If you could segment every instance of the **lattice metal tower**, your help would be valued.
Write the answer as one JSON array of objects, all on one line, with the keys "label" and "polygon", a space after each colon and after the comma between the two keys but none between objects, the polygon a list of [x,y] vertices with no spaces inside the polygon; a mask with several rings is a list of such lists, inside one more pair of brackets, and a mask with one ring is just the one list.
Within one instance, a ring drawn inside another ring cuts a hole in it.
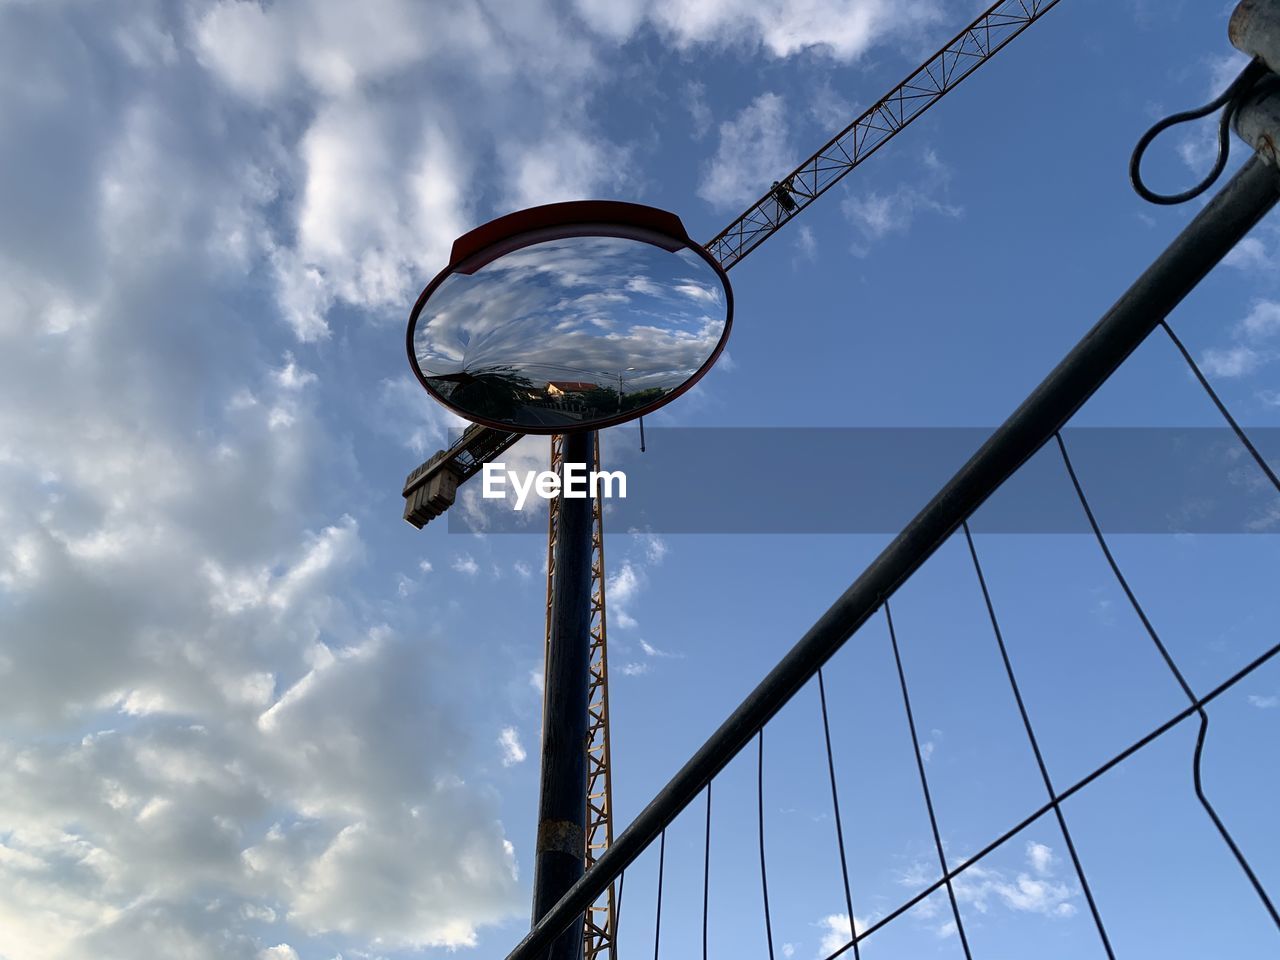
[{"label": "lattice metal tower", "polygon": [[[606,585],[603,539],[602,500],[597,496],[593,502],[591,582],[590,663],[588,685],[588,733],[585,747],[587,764],[585,867],[588,871],[613,841],[608,681]],[[584,960],[616,960],[615,934],[617,917],[615,887],[612,883],[586,913],[584,925]],[[553,497],[549,502],[545,652],[549,649],[551,635],[552,593],[559,500]],[[558,473],[562,462],[562,437],[551,437],[551,470]],[[599,436],[597,432],[593,444],[592,459],[587,471],[600,469]]]}]

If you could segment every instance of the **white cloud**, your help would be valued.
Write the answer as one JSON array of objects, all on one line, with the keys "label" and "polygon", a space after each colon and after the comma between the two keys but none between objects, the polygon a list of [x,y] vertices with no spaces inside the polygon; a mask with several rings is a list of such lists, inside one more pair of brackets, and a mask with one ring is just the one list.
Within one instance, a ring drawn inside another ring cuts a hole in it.
[{"label": "white cloud", "polygon": [[[633,613],[640,594],[648,583],[647,569],[661,565],[669,550],[667,542],[657,535],[630,530],[633,535],[630,552],[620,562],[615,559],[611,564],[612,570],[606,581],[606,596],[610,623],[627,630],[634,629],[639,625]],[[669,656],[641,639],[640,644],[648,656]],[[640,665],[632,665],[638,669],[631,670],[633,675],[648,671],[639,669]]]},{"label": "white cloud", "polygon": [[1013,881],[993,880],[983,882],[973,888],[965,887],[965,895],[979,910],[983,909],[983,894],[988,887],[1011,909],[1024,912],[1031,912],[1053,917],[1069,917],[1075,914],[1076,906],[1068,901],[1074,894],[1067,885],[1034,878],[1020,872]]},{"label": "white cloud", "polygon": [[[817,924],[823,932],[816,954],[818,958],[824,958],[847,945],[853,936],[853,926],[847,913],[835,913],[822,918]],[[868,921],[862,918],[855,918],[857,931],[860,935],[868,927]]]},{"label": "white cloud", "polygon": [[[442,775],[443,741],[423,738],[423,731],[434,728],[439,737],[456,737],[461,732],[430,693],[427,671],[432,669],[429,651],[379,631],[358,645],[334,652],[320,650],[312,670],[286,691],[257,723],[306,820],[275,828],[243,853],[253,888],[290,903],[289,920],[308,932],[376,932],[385,944],[461,946],[472,942],[478,917],[494,920],[504,913],[515,891],[510,849],[492,832],[490,817],[458,777]],[[454,863],[446,890],[420,868],[426,863]]]},{"label": "white cloud", "polygon": [[926,762],[930,761],[936,752],[938,746],[944,736],[943,731],[937,728],[932,728],[929,732],[929,738],[925,740],[921,744],[921,753],[922,757]]},{"label": "white cloud", "polygon": [[933,0],[832,0],[766,0],[748,6],[712,0],[575,0],[579,13],[595,30],[618,41],[632,35],[645,20],[677,46],[747,44],[760,47],[774,57],[785,57],[812,50],[841,61],[854,61],[885,35],[911,33],[942,18],[944,10]]},{"label": "white cloud", "polygon": [[775,93],[763,93],[731,120],[720,124],[718,149],[700,182],[697,194],[719,209],[742,207],[758,199],[773,181],[780,180],[793,169],[798,159],[789,145],[789,126],[785,100]]},{"label": "white cloud", "polygon": [[268,598],[269,603],[278,610],[287,611],[302,592],[315,589],[336,565],[351,562],[360,552],[357,523],[351,516],[344,516],[338,524],[327,527],[318,535],[311,536],[305,551],[297,563],[290,567],[272,588]]},{"label": "white cloud", "polygon": [[609,616],[620,627],[629,629],[638,626],[637,622],[629,612],[629,608],[644,584],[644,575],[642,569],[629,561],[625,561],[606,579],[606,594]]},{"label": "white cloud", "polygon": [[1209,77],[1204,90],[1208,99],[1216,98],[1230,85],[1249,62],[1249,57],[1238,50],[1230,50],[1221,55],[1208,58],[1209,72]]},{"label": "white cloud", "polygon": [[213,6],[199,23],[195,37],[199,54],[212,69],[239,94],[255,99],[265,100],[282,92],[290,78],[291,66],[281,55],[287,42],[282,25],[258,4],[224,2]]},{"label": "white cloud", "polygon": [[1264,244],[1259,238],[1250,236],[1240,240],[1237,244],[1223,259],[1223,263],[1244,271],[1270,269],[1274,266]]},{"label": "white cloud", "polygon": [[452,568],[456,571],[472,577],[476,576],[479,571],[479,565],[470,554],[457,554],[452,561]]},{"label": "white cloud", "polygon": [[526,758],[527,754],[520,741],[518,731],[513,727],[508,726],[502,729],[498,738],[498,743],[502,750],[502,766],[507,767],[523,762]]},{"label": "white cloud", "polygon": [[233,615],[264,605],[284,614],[295,606],[299,597],[322,586],[334,570],[351,563],[361,555],[357,523],[349,516],[344,516],[339,524],[327,527],[321,533],[310,535],[296,559],[275,576],[272,571],[273,563],[230,572],[214,560],[206,561],[202,570],[210,586],[209,602],[218,612]]},{"label": "white cloud", "polygon": [[279,309],[298,340],[304,343],[326,339],[330,332],[325,316],[334,302],[334,294],[327,283],[324,272],[317,266],[305,263],[294,252],[283,249],[275,249],[271,253]]},{"label": "white cloud", "polygon": [[1050,847],[1030,840],[1027,845],[1027,857],[1030,864],[1037,874],[1045,875],[1051,872],[1054,857]]},{"label": "white cloud", "polygon": [[512,185],[508,204],[514,209],[541,204],[621,192],[626,184],[629,161],[627,152],[590,133],[567,129],[542,132],[536,141],[509,152],[508,180]]},{"label": "white cloud", "polygon": [[848,99],[834,89],[829,79],[825,79],[812,92],[807,111],[810,116],[828,137],[843,129],[859,115],[860,111],[856,103]]},{"label": "white cloud", "polygon": [[[1025,853],[1028,871],[1019,872],[1011,878],[1003,871],[980,864],[971,865],[953,879],[952,886],[957,902],[980,914],[987,914],[997,905],[1016,912],[1035,914],[1053,919],[1065,919],[1078,912],[1074,900],[1081,893],[1075,885],[1054,877],[1054,867],[1058,859],[1047,845],[1032,841],[1026,844]],[[930,923],[942,920],[934,929],[938,937],[949,937],[957,932],[945,900],[946,893],[940,889],[917,908],[916,915]],[[916,863],[899,880],[900,884],[910,887],[919,887],[931,882],[937,871],[923,863]]]},{"label": "white cloud", "polygon": [[700,82],[695,81],[688,84],[685,89],[685,104],[691,119],[695,139],[702,140],[710,130],[712,121],[712,113],[706,99],[705,85]]},{"label": "white cloud", "polygon": [[331,2],[279,2],[268,7],[223,0],[207,9],[195,26],[196,51],[202,62],[236,93],[262,103],[297,92],[299,81],[324,94],[340,96],[436,53],[449,37],[464,43],[482,41],[483,25],[477,12],[463,8],[430,10],[402,0],[368,0],[358,10],[347,4]]},{"label": "white cloud", "polygon": [[1246,345],[1237,345],[1229,348],[1211,348],[1204,351],[1200,361],[1207,373],[1221,377],[1232,378],[1242,377],[1252,372],[1260,366],[1261,358],[1257,351]]},{"label": "white cloud", "polygon": [[[283,958],[306,932],[324,931],[351,952],[472,943],[478,929],[519,912],[515,862],[486,785],[468,779],[487,762],[485,744],[469,745],[438,638],[416,629],[411,644],[380,622],[357,574],[365,552],[351,445],[353,396],[315,376],[323,363],[313,346],[289,346],[289,326],[272,322],[277,266],[300,276],[292,321],[300,340],[317,340],[330,323],[323,310],[350,297],[372,302],[389,289],[365,251],[416,273],[431,247],[430,230],[453,231],[446,180],[427,177],[433,148],[427,126],[372,125],[398,149],[390,224],[366,224],[338,198],[310,188],[333,158],[299,149],[311,127],[336,114],[297,99],[298,60],[284,65],[278,91],[270,74],[280,34],[269,23],[241,25],[246,45],[261,36],[265,49],[244,51],[230,73],[283,100],[264,114],[231,99],[193,59],[180,17],[157,18],[158,4],[35,5],[3,21],[6,57],[0,67],[4,217],[0,229],[0,616],[5,640],[0,672],[0,955],[35,960],[144,956],[177,960]],[[276,16],[282,4],[219,6],[237,16]],[[351,187],[382,197],[353,161]],[[77,35],[105,38],[68,56]],[[259,941],[259,923],[281,925]]]},{"label": "white cloud", "polygon": [[1219,147],[1216,130],[1198,129],[1186,131],[1177,146],[1177,152],[1184,165],[1198,178],[1205,176],[1212,167],[1218,154]]},{"label": "white cloud", "polygon": [[[237,942],[238,916],[259,917],[270,903],[285,903],[289,922],[301,930],[383,938],[384,944],[459,946],[473,941],[475,924],[505,916],[515,893],[512,857],[484,811],[457,780],[441,779],[441,759],[449,749],[422,734],[434,727],[445,737],[459,735],[425,692],[434,665],[418,644],[400,643],[384,631],[347,650],[316,654],[313,669],[287,689],[256,724],[209,720],[211,725],[154,724],[129,733],[93,734],[74,746],[0,747],[3,818],[10,832],[1,846],[18,857],[0,855],[0,876],[10,894],[0,911],[0,948],[9,956],[171,955],[142,950],[143,938],[160,930],[187,950],[171,956],[214,957]],[[239,913],[201,920],[204,902],[195,892],[213,885]],[[286,821],[270,828],[249,826],[272,810],[291,811]],[[57,825],[73,819],[77,826],[73,835]]]},{"label": "white cloud", "polygon": [[[475,224],[477,162],[497,165],[503,204],[525,205],[622,189],[627,181],[628,154],[585,119],[590,89],[581,81],[598,69],[591,43],[565,26],[562,14],[541,0],[510,5],[492,22],[478,7],[426,5],[407,0],[374,0],[357,8],[340,0],[281,0],[266,7],[224,0],[207,8],[194,25],[194,51],[212,77],[252,105],[265,107],[293,101],[307,104],[306,123],[272,123],[276,163],[291,179],[283,210],[287,223],[260,230],[272,267],[279,310],[301,343],[330,337],[330,315],[345,304],[367,314],[402,316],[404,307],[447,260],[453,239]],[[454,78],[463,72],[469,78],[465,106],[453,98]]]},{"label": "white cloud", "polygon": [[[1212,166],[1219,150],[1216,125],[1210,124],[1186,124],[1181,129],[1182,136],[1177,146],[1178,154],[1190,172],[1198,179],[1206,174]],[[1208,75],[1204,89],[1205,100],[1216,98],[1222,92],[1248,62],[1248,57],[1234,50],[1222,56],[1210,58],[1208,62]],[[1165,110],[1161,113],[1169,113],[1173,110]],[[1175,109],[1186,109],[1180,106]]]},{"label": "white cloud", "polygon": [[1229,347],[1206,349],[1201,356],[1201,364],[1208,373],[1221,377],[1236,378],[1247,376],[1272,359],[1274,355],[1265,349],[1264,343],[1280,332],[1280,301],[1260,299],[1253,302],[1248,313],[1233,329],[1235,344]]},{"label": "white cloud", "polygon": [[402,376],[382,381],[377,402],[378,415],[376,425],[385,437],[422,459],[438,450],[446,447],[469,424],[430,397],[412,375],[406,371]]},{"label": "white cloud", "polygon": [[299,368],[295,361],[292,353],[286,351],[284,366],[275,371],[274,376],[279,385],[286,390],[300,390],[307,386],[316,382],[318,378],[313,372]]},{"label": "white cloud", "polygon": [[[859,230],[865,242],[879,241],[889,236],[906,233],[918,217],[926,213],[956,219],[964,215],[963,207],[950,203],[943,199],[950,173],[932,150],[927,150],[920,159],[925,172],[916,183],[902,183],[890,193],[882,193],[874,190],[854,192],[842,202],[842,209],[847,217]],[[854,252],[866,253],[860,249]]]},{"label": "white cloud", "polygon": [[816,238],[811,229],[806,225],[801,225],[796,232],[796,245],[802,259],[807,260],[813,260],[817,254],[817,243]]},{"label": "white cloud", "polygon": [[648,657],[655,658],[683,658],[682,654],[670,652],[657,648],[641,638],[639,642],[642,652]]},{"label": "white cloud", "polygon": [[667,542],[658,535],[646,533],[638,536],[639,542],[642,544],[646,561],[651,565],[657,565],[661,563],[668,553],[669,548]]},{"label": "white cloud", "polygon": [[352,99],[323,105],[298,145],[305,177],[296,221],[297,245],[277,251],[277,270],[281,280],[281,305],[302,342],[328,336],[327,309],[337,300],[368,310],[402,307],[446,261],[453,238],[465,231],[469,219],[463,208],[463,184],[467,169],[440,129],[429,125],[411,133],[404,127],[402,117],[379,102]]},{"label": "white cloud", "polygon": [[1240,333],[1245,337],[1252,340],[1264,339],[1280,332],[1280,301],[1257,300],[1253,304],[1249,313],[1240,324]]},{"label": "white cloud", "polygon": [[1280,706],[1280,696],[1270,695],[1272,696],[1249,695],[1247,699],[1250,704],[1260,709],[1271,709]]}]

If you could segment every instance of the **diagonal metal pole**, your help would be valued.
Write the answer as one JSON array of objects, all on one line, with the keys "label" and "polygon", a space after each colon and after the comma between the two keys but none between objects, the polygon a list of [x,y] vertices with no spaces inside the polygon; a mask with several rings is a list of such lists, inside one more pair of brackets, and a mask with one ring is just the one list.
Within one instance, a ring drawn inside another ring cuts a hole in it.
[{"label": "diagonal metal pole", "polygon": [[[563,484],[558,501],[552,577],[551,618],[544,679],[545,695],[541,755],[541,778],[534,875],[533,920],[536,925],[583,875],[587,802],[588,693],[591,643],[591,576],[593,505],[591,497],[566,497]],[[583,953],[583,914],[589,903],[578,910],[576,920],[565,926],[547,955],[547,960],[581,960]],[[566,434],[562,440],[562,477],[568,464],[578,464],[594,470],[594,431]]]},{"label": "diagonal metal pole", "polygon": [[576,882],[510,953],[506,960],[533,960],[638,856],[753,736],[882,604],[1005,480],[1038,451],[1229,251],[1280,199],[1280,169],[1258,156],[1250,159],[985,443],[849,587],[633,821],[585,877]]}]

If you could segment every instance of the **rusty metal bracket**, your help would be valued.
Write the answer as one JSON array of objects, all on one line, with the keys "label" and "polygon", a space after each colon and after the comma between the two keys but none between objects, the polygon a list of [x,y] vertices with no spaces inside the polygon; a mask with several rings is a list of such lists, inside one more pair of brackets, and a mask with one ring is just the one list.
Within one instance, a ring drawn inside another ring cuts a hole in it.
[{"label": "rusty metal bracket", "polygon": [[1280,74],[1280,0],[1240,0],[1229,22],[1228,32],[1231,43],[1238,49],[1250,56],[1264,61],[1273,73]]},{"label": "rusty metal bracket", "polygon": [[1235,132],[1263,158],[1274,166],[1280,166],[1280,0],[1240,0],[1230,19],[1228,32],[1231,44],[1270,69],[1270,74],[1259,81],[1242,99],[1233,121]]},{"label": "rusty metal bracket", "polygon": [[1255,87],[1237,111],[1234,123],[1236,133],[1254,148],[1258,155],[1274,166],[1280,166],[1280,76],[1271,75]]}]

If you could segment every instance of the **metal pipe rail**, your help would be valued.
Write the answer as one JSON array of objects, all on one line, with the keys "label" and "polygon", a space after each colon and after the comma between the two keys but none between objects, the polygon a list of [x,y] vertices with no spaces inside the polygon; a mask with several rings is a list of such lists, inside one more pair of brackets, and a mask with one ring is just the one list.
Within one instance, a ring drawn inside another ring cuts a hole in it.
[{"label": "metal pipe rail", "polygon": [[833,604],[620,835],[594,866],[542,917],[508,955],[506,960],[533,960],[614,881],[623,868],[639,856],[716,775],[882,604],[995,490],[1046,443],[1205,276],[1280,199],[1280,169],[1258,156],[1252,157],[966,463]]}]

